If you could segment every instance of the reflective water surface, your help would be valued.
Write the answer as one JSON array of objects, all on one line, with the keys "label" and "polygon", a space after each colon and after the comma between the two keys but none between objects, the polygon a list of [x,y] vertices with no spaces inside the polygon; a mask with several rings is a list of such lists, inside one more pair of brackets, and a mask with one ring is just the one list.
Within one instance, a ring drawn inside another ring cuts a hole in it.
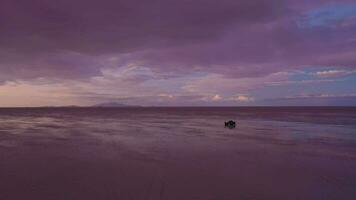
[{"label": "reflective water surface", "polygon": [[[200,199],[204,200],[269,199],[356,199],[356,108],[307,108],[32,108],[0,109],[0,200],[42,199],[49,200],[90,200],[94,199],[117,200],[181,200]],[[237,127],[233,129],[224,128],[224,122],[231,119],[237,122]]]}]

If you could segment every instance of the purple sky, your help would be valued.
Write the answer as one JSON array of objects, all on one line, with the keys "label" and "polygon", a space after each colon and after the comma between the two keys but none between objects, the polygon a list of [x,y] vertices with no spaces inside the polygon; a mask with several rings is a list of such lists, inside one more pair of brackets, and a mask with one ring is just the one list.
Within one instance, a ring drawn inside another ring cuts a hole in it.
[{"label": "purple sky", "polygon": [[356,0],[154,0],[150,1],[126,0],[63,0],[59,1],[37,0],[0,0],[0,106],[32,106],[89,105],[105,102],[118,102],[137,105],[192,106],[198,105],[211,106],[218,105],[356,105]]}]

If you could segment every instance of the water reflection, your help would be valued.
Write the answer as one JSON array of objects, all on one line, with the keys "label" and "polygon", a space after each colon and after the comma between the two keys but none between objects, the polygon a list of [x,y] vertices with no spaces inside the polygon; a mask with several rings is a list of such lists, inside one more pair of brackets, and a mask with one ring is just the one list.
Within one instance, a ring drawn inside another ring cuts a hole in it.
[{"label": "water reflection", "polygon": [[[286,110],[235,110],[220,108],[199,108],[95,109],[61,109],[14,109],[0,110],[0,199],[149,199],[290,199],[291,196],[303,199],[352,199],[356,194],[354,187],[356,179],[356,150],[355,121],[356,111],[334,110],[327,110],[323,112]],[[223,122],[232,118],[239,123],[235,129],[225,129]],[[327,117],[331,113],[333,117]]]}]

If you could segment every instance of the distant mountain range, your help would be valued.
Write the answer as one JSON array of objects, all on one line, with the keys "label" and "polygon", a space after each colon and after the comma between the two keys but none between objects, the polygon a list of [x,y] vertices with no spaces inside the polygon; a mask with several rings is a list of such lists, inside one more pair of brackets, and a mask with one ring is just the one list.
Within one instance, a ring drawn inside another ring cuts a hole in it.
[{"label": "distant mountain range", "polygon": [[107,103],[102,103],[91,106],[94,107],[139,107],[141,106],[134,105],[130,105],[114,102],[105,102]]}]

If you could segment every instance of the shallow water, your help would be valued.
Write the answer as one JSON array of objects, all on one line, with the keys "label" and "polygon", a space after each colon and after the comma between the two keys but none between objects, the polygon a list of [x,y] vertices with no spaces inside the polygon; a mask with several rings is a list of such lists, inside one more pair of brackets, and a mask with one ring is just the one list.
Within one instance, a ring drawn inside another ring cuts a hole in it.
[{"label": "shallow water", "polygon": [[[200,199],[204,200],[267,199],[356,199],[356,108],[307,108],[109,108],[32,108],[0,109],[0,200],[32,199],[71,200],[111,199],[146,200],[181,200]],[[233,129],[224,128],[224,121],[231,119],[237,121],[237,128]]]}]

